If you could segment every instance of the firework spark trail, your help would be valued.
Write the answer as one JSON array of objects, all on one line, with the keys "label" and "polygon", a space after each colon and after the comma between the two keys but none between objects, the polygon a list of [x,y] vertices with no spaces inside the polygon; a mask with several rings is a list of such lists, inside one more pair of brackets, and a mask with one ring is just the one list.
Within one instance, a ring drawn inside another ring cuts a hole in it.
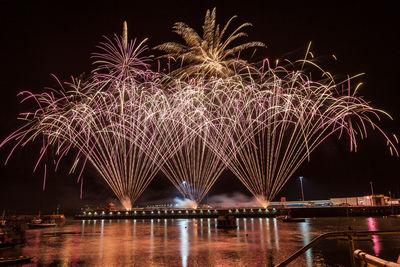
[{"label": "firework spark trail", "polygon": [[[63,157],[73,148],[76,154],[71,169],[72,173],[82,161],[81,169],[85,168],[86,162],[89,161],[120,200],[126,209],[130,209],[131,205],[144,190],[158,171],[159,166],[153,162],[159,161],[160,152],[154,149],[164,149],[170,145],[163,138],[159,131],[154,131],[154,126],[157,122],[154,118],[160,114],[170,114],[170,106],[160,101],[163,93],[152,78],[149,82],[149,77],[153,78],[145,63],[138,57],[143,50],[138,47],[133,48],[135,43],[131,42],[126,48],[122,47],[122,43],[117,39],[117,46],[107,42],[103,44],[105,53],[96,55],[98,67],[87,83],[76,80],[67,85],[67,90],[62,88],[57,95],[46,93],[35,95],[30,93],[27,99],[32,99],[37,103],[38,109],[32,113],[24,113],[24,118],[28,121],[27,125],[7,138],[1,145],[15,138],[18,145],[32,141],[42,134],[45,138],[37,166],[49,146],[55,146],[56,156]],[[57,167],[61,158],[58,158],[56,166]],[[121,60],[125,64],[118,64]],[[155,143],[159,146],[150,145]],[[142,66],[142,70],[137,69]]]},{"label": "firework spark trail", "polygon": [[[247,105],[237,106],[224,102],[226,108],[222,109],[227,114],[220,117],[225,119],[236,118],[228,123],[231,127],[226,127],[223,122],[221,127],[215,127],[216,133],[212,135],[211,145],[217,154],[222,157],[230,169],[259,201],[261,205],[266,206],[269,200],[273,199],[287,181],[304,161],[309,158],[311,152],[328,137],[337,132],[346,133],[350,136],[351,147],[356,146],[356,135],[366,135],[366,124],[370,124],[374,129],[378,129],[388,141],[392,149],[397,152],[393,143],[373,121],[373,117],[380,119],[378,114],[386,114],[372,107],[360,98],[350,94],[351,87],[346,88],[347,95],[337,95],[336,84],[332,81],[324,83],[313,82],[306,76],[300,72],[286,71],[282,76],[283,69],[279,68],[279,76],[275,73],[278,69],[270,69],[260,75],[264,80],[259,79],[249,83],[248,79],[238,86],[229,83],[224,86],[227,91],[240,88],[248,93],[250,85],[260,92],[270,92],[260,98],[262,102],[257,102],[255,96],[250,97],[257,109],[246,109]],[[244,100],[242,96],[238,95],[232,98],[226,97],[235,101]],[[253,114],[248,116],[243,114]]]},{"label": "firework spark trail", "polygon": [[[220,156],[227,165],[241,180],[244,184],[254,195],[258,195],[257,192],[262,191],[262,181],[254,179],[256,172],[262,171],[263,166],[263,162],[241,160],[243,159],[243,150],[255,147],[253,137],[266,126],[267,118],[278,111],[279,105],[269,104],[270,99],[268,97],[272,93],[266,90],[262,91],[257,84],[251,82],[245,81],[240,77],[233,77],[229,80],[216,80],[214,85],[217,89],[210,102],[215,103],[215,108],[212,112],[214,115],[213,135],[211,133],[208,141],[216,154]],[[238,176],[243,173],[249,174],[252,178],[247,180],[244,175]],[[258,159],[263,161],[263,158]]]},{"label": "firework spark trail", "polygon": [[[46,143],[42,146],[47,148],[49,144],[57,146],[56,151],[63,157],[72,145],[78,151],[72,168],[75,169],[81,157],[86,157],[98,171],[110,187],[123,203],[129,199],[133,201],[137,198],[154,175],[158,169],[153,166],[147,155],[138,148],[140,144],[127,142],[125,138],[120,138],[128,132],[123,128],[118,128],[114,126],[113,121],[112,112],[105,112],[99,108],[103,104],[96,101],[96,99],[89,99],[92,106],[80,103],[71,103],[67,102],[68,111],[64,108],[55,109],[53,105],[49,113],[46,113],[39,117],[36,125],[32,130],[31,139],[41,134],[47,136]],[[114,99],[111,94],[98,93],[97,96],[102,101],[106,101],[110,96]],[[110,103],[106,103],[108,107],[111,107]],[[87,95],[84,100],[88,100]],[[138,140],[138,142],[147,140]],[[126,170],[130,170],[129,174]]]},{"label": "firework spark trail", "polygon": [[181,67],[174,70],[170,73],[177,77],[197,77],[201,79],[203,77],[216,75],[220,77],[228,77],[234,74],[234,65],[241,65],[248,66],[246,61],[235,58],[235,54],[239,53],[244,50],[257,47],[265,47],[265,44],[261,42],[249,42],[234,47],[230,47],[234,40],[248,35],[242,29],[253,25],[250,23],[243,23],[228,35],[228,29],[231,23],[237,16],[233,16],[224,26],[220,32],[220,25],[216,23],[216,7],[211,11],[207,9],[204,22],[203,27],[203,32],[202,37],[192,28],[183,22],[178,22],[174,24],[173,31],[182,37],[184,44],[169,42],[157,46],[153,49],[161,50],[167,53],[161,57],[182,61]]},{"label": "firework spark trail", "polygon": [[206,98],[206,84],[196,79],[193,79],[188,82],[181,80],[173,86],[175,91],[171,96],[174,109],[180,110],[180,120],[179,125],[185,125],[179,132],[180,136],[178,138],[185,140],[179,149],[169,157],[164,157],[164,161],[161,169],[166,176],[186,199],[190,199],[195,206],[202,200],[225,168],[223,161],[209,148],[204,140],[208,139],[210,123],[209,118],[205,116],[208,105]]}]

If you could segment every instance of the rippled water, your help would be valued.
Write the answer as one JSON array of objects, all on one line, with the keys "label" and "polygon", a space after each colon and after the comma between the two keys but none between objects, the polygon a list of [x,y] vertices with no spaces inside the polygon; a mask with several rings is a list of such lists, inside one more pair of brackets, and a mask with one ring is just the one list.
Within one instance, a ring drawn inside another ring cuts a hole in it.
[{"label": "rippled water", "polygon": [[[346,230],[350,227],[356,230],[393,230],[400,229],[400,218],[364,218],[313,218],[301,223],[285,223],[273,218],[237,218],[238,228],[230,230],[216,229],[216,219],[164,219],[142,220],[102,220],[68,221],[64,226],[52,229],[41,229],[27,230],[26,236],[27,242],[25,246],[10,250],[0,251],[1,256],[18,255],[35,255],[32,265],[73,266],[269,266],[279,263],[318,235],[329,231]],[[349,266],[349,254],[347,241],[339,240],[326,240],[299,258],[292,266]],[[375,236],[370,240],[356,241],[356,248],[395,262],[400,252],[400,235],[396,236]]]}]

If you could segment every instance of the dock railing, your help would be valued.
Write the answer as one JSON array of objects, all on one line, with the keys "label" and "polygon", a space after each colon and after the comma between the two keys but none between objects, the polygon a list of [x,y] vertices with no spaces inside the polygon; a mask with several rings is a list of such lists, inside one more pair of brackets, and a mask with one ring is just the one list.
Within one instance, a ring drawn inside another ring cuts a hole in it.
[{"label": "dock railing", "polygon": [[[370,265],[356,265],[356,261],[360,259],[356,258],[352,255],[355,251],[354,241],[357,237],[361,236],[380,235],[396,235],[400,234],[400,230],[388,231],[358,231],[348,230],[350,231],[345,231],[329,232],[318,236],[311,241],[311,242],[294,253],[284,261],[274,266],[277,267],[281,267],[286,266],[292,262],[309,249],[313,247],[322,240],[329,238],[347,238],[348,240],[350,254],[351,266],[383,266],[400,267],[400,264],[392,263],[396,265],[373,265],[371,262]],[[369,255],[370,256],[379,259],[379,258]]]},{"label": "dock railing", "polygon": [[366,253],[358,249],[354,251],[353,255],[355,266],[356,267],[372,266],[381,267],[400,267],[400,264],[388,261],[382,259]]}]

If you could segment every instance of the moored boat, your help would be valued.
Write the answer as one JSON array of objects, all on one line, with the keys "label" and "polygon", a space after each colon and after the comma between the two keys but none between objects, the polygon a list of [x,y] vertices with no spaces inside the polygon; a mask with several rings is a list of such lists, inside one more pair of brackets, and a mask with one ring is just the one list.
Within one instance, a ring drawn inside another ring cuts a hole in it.
[{"label": "moored boat", "polygon": [[1,226],[0,229],[0,249],[6,249],[14,247],[17,245],[22,244],[25,242],[25,231],[21,225],[19,224],[6,224],[5,226]]},{"label": "moored boat", "polygon": [[52,227],[56,227],[57,225],[54,220],[50,221],[47,222],[40,219],[34,219],[29,223],[27,224],[30,229],[47,228]]}]

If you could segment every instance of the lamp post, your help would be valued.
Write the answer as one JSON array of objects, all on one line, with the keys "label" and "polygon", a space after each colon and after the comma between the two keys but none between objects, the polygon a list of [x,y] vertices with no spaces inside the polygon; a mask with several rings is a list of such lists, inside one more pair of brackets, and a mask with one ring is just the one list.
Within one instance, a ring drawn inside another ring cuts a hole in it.
[{"label": "lamp post", "polygon": [[370,183],[371,189],[371,195],[372,193],[371,198],[371,206],[375,205],[374,204],[374,195],[373,186],[373,182],[372,181],[368,182]]},{"label": "lamp post", "polygon": [[372,181],[368,182],[370,183],[371,191],[372,197],[374,195],[373,186],[373,182]]},{"label": "lamp post", "polygon": [[304,201],[304,197],[303,184],[303,177],[301,176],[298,178],[300,179],[301,191],[302,197],[302,201]]}]

